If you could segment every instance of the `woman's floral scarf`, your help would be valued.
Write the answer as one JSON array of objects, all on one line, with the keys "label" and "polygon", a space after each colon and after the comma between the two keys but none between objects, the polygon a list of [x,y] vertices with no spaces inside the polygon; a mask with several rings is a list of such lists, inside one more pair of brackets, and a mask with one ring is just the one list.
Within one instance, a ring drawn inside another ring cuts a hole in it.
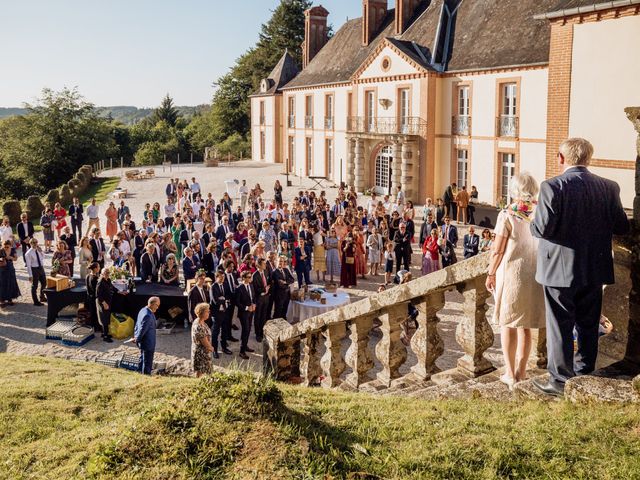
[{"label": "woman's floral scarf", "polygon": [[538,202],[532,201],[521,201],[516,202],[512,203],[507,209],[512,215],[525,221],[530,223],[532,220],[532,214]]}]

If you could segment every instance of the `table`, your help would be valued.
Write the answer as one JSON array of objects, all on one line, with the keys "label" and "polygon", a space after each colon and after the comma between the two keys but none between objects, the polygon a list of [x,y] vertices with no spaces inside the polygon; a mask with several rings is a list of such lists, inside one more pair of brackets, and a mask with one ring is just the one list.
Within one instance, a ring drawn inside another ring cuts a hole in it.
[{"label": "table", "polygon": [[327,178],[323,177],[309,176],[308,178],[314,182],[314,186],[310,188],[312,189],[312,190],[316,188],[323,189],[324,187],[321,182]]},{"label": "table", "polygon": [[325,293],[321,295],[328,300],[326,304],[322,304],[318,301],[312,300],[307,300],[303,302],[292,300],[289,304],[287,315],[288,321],[293,324],[350,303],[350,297],[348,293],[341,291],[337,291],[335,298],[333,293]]},{"label": "table", "polygon": [[46,326],[48,327],[54,323],[55,323],[59,313],[64,308],[73,304],[85,303],[87,297],[86,288],[85,286],[80,286],[73,288],[60,291],[49,288],[42,290],[47,299],[47,321]]}]

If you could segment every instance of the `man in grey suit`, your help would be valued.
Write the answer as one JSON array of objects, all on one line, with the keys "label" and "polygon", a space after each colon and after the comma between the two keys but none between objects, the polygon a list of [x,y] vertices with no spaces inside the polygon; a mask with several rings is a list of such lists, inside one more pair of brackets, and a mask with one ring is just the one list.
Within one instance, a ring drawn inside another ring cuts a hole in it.
[{"label": "man in grey suit", "polygon": [[[546,316],[549,383],[534,378],[533,383],[547,395],[563,396],[565,382],[571,377],[591,373],[595,368],[598,346],[598,329],[601,312],[603,284],[614,284],[612,248],[612,235],[626,233],[629,229],[629,222],[621,204],[618,184],[595,175],[587,169],[593,154],[593,147],[586,139],[574,138],[561,143],[557,159],[564,172],[560,175],[543,182],[540,189],[539,201],[531,227],[532,236],[539,238],[536,280],[544,287]],[[574,326],[577,333],[578,349],[574,358],[573,336]]]}]

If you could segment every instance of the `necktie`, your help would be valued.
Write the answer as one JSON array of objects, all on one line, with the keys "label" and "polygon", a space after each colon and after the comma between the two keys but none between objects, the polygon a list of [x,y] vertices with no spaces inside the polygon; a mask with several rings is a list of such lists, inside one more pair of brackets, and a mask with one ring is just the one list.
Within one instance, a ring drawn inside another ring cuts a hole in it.
[{"label": "necktie", "polygon": [[251,291],[250,285],[248,284],[245,285],[245,286],[249,295],[250,301],[252,303],[253,303]]},{"label": "necktie", "polygon": [[231,277],[233,276],[229,273],[227,275],[227,279],[229,283],[231,291],[234,292],[235,289],[234,288],[233,282]]},{"label": "necktie", "polygon": [[38,268],[42,268],[42,264],[40,258],[39,252],[40,251],[36,250],[35,251],[37,262],[37,264]]},{"label": "necktie", "polygon": [[261,276],[263,281],[263,285],[265,286],[265,289],[267,285],[265,276],[263,272],[261,272]]}]

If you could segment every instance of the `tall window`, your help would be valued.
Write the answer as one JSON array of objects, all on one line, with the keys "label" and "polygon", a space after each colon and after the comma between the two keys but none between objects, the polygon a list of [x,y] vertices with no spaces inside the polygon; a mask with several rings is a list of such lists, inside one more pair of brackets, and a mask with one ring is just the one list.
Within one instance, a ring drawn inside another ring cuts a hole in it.
[{"label": "tall window", "polygon": [[294,137],[293,136],[289,136],[288,141],[288,172],[292,172],[294,171],[295,149]]},{"label": "tall window", "polygon": [[500,153],[501,163],[501,174],[500,195],[502,200],[509,204],[512,200],[510,194],[510,186],[512,177],[515,175],[515,153]]},{"label": "tall window", "polygon": [[326,160],[325,158],[326,168],[326,178],[333,178],[333,139],[325,139],[325,152]]},{"label": "tall window", "polygon": [[501,110],[499,120],[499,134],[503,137],[518,137],[518,122],[517,101],[518,89],[516,83],[506,83],[501,85]]},{"label": "tall window", "polygon": [[306,140],[306,175],[311,177],[312,173],[312,138],[307,137]]},{"label": "tall window", "polygon": [[313,128],[313,97],[309,95],[305,97],[305,128]]},{"label": "tall window", "polygon": [[265,155],[265,151],[266,141],[265,132],[260,132],[260,159],[264,161]]},{"label": "tall window", "polygon": [[264,125],[265,123],[265,103],[264,101],[260,101],[260,117],[259,122],[260,120],[260,125]]},{"label": "tall window", "polygon": [[295,126],[295,98],[294,96],[290,96],[289,98],[288,96],[288,124],[289,128],[294,128]]},{"label": "tall window", "polygon": [[468,150],[464,149],[458,149],[457,152],[457,184],[460,189],[467,184],[468,168]]},{"label": "tall window", "polygon": [[374,125],[375,119],[374,121],[375,101],[375,96],[373,91],[367,91],[365,95],[366,95],[365,113],[366,121],[367,131],[374,131]]},{"label": "tall window", "polygon": [[455,132],[453,133],[460,135],[469,135],[470,119],[470,87],[467,85],[458,87],[457,95],[457,115],[454,126]]},{"label": "tall window", "polygon": [[330,130],[334,128],[333,123],[334,117],[333,113],[334,109],[334,99],[333,95],[327,95],[325,98],[325,128]]},{"label": "tall window", "polygon": [[401,127],[400,133],[404,134],[408,133],[407,131],[409,122],[410,110],[410,102],[409,89],[400,89],[399,92],[399,123]]}]

